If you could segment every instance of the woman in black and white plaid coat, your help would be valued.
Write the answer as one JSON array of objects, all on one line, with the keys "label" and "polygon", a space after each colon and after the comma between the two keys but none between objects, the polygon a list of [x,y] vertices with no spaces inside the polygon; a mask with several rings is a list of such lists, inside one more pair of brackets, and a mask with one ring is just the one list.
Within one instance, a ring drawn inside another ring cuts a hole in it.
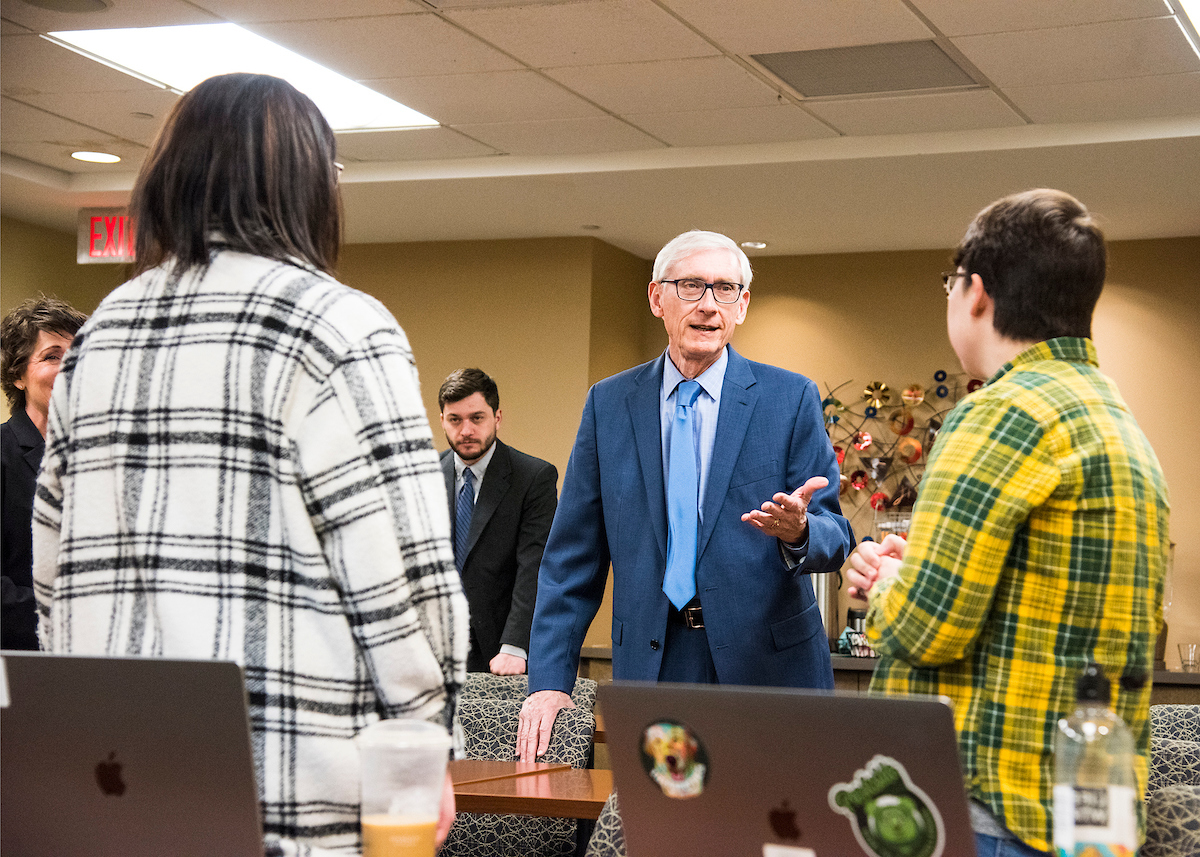
[{"label": "woman in black and white plaid coat", "polygon": [[137,227],[135,277],[108,296],[77,337],[54,387],[46,451],[35,508],[35,577],[44,646],[54,652],[230,659],[244,666],[252,718],[254,752],[269,853],[308,853],[309,848],[358,851],[359,770],[353,735],[379,717],[418,717],[450,725],[455,695],[465,675],[467,609],[452,558],[444,487],[407,337],[381,303],[332,279],[341,229],[334,136],[315,104],[282,80],[259,75],[224,75],[200,84],[177,103],[138,177],[130,207]]}]

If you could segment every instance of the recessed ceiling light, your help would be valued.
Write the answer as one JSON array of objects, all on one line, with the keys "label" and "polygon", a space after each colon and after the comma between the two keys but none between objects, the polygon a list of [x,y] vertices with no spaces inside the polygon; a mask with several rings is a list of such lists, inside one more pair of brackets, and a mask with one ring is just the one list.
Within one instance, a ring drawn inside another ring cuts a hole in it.
[{"label": "recessed ceiling light", "polygon": [[85,151],[76,151],[71,154],[71,157],[77,160],[94,163],[110,164],[120,162],[121,158],[119,156],[108,153]]},{"label": "recessed ceiling light", "polygon": [[754,241],[744,241],[739,245],[744,249],[765,249],[768,245],[764,242]]},{"label": "recessed ceiling light", "polygon": [[[1185,36],[1196,54],[1200,57],[1200,47],[1193,37],[1200,29],[1200,0],[1173,0],[1176,7],[1176,19]],[[1188,22],[1191,26],[1191,32],[1189,32]]]},{"label": "recessed ceiling light", "polygon": [[436,126],[440,123],[387,97],[232,23],[50,32],[46,39],[121,71],[181,93],[212,76],[232,72],[263,73],[286,79],[315,102],[335,130],[370,130]]}]

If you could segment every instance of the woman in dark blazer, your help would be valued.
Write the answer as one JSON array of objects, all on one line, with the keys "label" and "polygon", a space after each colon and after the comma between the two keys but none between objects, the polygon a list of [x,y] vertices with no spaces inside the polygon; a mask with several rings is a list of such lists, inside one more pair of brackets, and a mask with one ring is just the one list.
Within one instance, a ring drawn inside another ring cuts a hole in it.
[{"label": "woman in dark blazer", "polygon": [[2,557],[2,625],[0,649],[38,649],[37,620],[31,573],[32,558],[31,531],[32,505],[37,474],[43,452],[50,393],[63,356],[86,316],[59,299],[43,297],[23,302],[6,315],[0,325],[0,384],[8,402],[11,417],[0,426],[2,532],[0,546]]}]

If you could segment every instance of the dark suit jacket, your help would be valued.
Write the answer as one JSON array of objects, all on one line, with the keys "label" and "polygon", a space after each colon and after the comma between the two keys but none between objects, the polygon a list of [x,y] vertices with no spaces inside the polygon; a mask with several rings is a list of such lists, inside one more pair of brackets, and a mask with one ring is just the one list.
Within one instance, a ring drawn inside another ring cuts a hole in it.
[{"label": "dark suit jacket", "polygon": [[0,426],[1,484],[0,506],[2,512],[0,553],[2,557],[2,604],[0,646],[6,649],[38,649],[36,607],[32,585],[32,507],[37,475],[44,449],[44,439],[23,408],[12,414],[9,420]]},{"label": "dark suit jacket", "polygon": [[[839,468],[824,426],[819,390],[811,380],[776,367],[748,361],[730,348],[699,534],[696,580],[712,657],[721,683],[770,686],[833,687],[827,638],[808,573],[838,570],[853,547],[853,535],[838,503]],[[529,689],[571,691],[583,638],[600,604],[610,561],[613,575],[613,678],[654,681],[659,677],[670,603],[661,590],[666,559],[667,523],[660,426],[660,396],[665,356],[597,383],[590,391],[565,477],[561,501],[543,559],[530,648]],[[739,518],[780,491],[792,491],[817,474],[829,478],[830,486],[815,493],[808,511],[808,552],[799,570],[792,572],[779,553],[779,544]]]},{"label": "dark suit jacket", "polygon": [[[468,551],[461,578],[470,609],[470,626],[483,660],[470,666],[484,671],[503,643],[530,650],[530,628],[537,591],[538,572],[557,502],[557,469],[550,463],[523,453],[497,440],[475,505],[468,541]],[[441,457],[452,523],[455,517],[455,480],[454,453],[448,449]]]}]

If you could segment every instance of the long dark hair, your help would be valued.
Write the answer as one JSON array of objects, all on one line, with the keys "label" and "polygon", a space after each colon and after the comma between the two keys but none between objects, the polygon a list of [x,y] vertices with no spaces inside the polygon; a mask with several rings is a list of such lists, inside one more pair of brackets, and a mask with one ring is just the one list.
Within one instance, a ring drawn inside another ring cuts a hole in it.
[{"label": "long dark hair", "polygon": [[177,103],[155,141],[134,185],[130,207],[136,238],[134,274],[169,262],[178,271],[209,264],[213,247],[222,245],[275,260],[300,259],[329,274],[335,269],[340,243],[340,202],[333,130],[313,102],[284,80],[266,75],[238,73],[210,77],[185,94]]}]

